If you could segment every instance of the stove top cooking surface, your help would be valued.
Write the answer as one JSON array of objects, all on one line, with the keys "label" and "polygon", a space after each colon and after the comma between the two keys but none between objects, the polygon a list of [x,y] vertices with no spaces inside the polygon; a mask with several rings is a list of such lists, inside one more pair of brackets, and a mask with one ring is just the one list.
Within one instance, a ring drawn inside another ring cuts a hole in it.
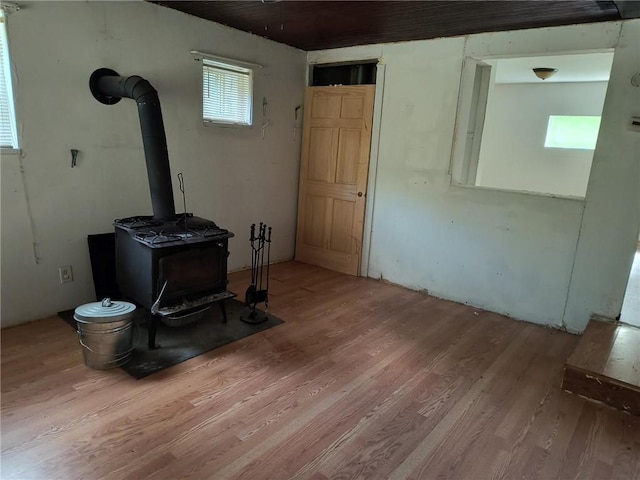
[{"label": "stove top cooking surface", "polygon": [[212,221],[188,214],[178,215],[172,220],[157,220],[150,216],[134,216],[115,220],[113,225],[126,231],[138,241],[152,248],[203,242],[234,237],[233,233],[219,227]]}]

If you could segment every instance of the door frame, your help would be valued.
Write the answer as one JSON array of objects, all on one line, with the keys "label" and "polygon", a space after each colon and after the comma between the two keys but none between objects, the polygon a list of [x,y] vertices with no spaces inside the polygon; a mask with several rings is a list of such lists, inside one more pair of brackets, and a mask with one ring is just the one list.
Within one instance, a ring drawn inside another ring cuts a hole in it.
[{"label": "door frame", "polygon": [[374,97],[373,116],[368,176],[367,181],[367,193],[365,205],[365,214],[363,232],[363,237],[360,266],[360,276],[369,277],[369,269],[374,222],[375,196],[380,146],[380,136],[382,119],[383,97],[384,90],[385,70],[386,66],[379,57],[377,65],[376,82]]},{"label": "door frame", "polygon": [[[372,127],[368,174],[367,181],[367,191],[365,205],[365,212],[359,276],[369,277],[369,268],[374,219],[375,199],[375,193],[377,181],[377,172],[379,155],[380,137],[382,118],[383,98],[386,66],[383,62],[383,58],[378,56],[376,66],[376,80],[374,98]],[[357,58],[341,59],[330,62],[307,62],[306,83],[308,87],[311,80],[309,66],[330,63],[334,64],[343,63],[356,63],[371,60],[373,56],[367,56],[363,58]],[[294,244],[294,252],[296,247]]]}]

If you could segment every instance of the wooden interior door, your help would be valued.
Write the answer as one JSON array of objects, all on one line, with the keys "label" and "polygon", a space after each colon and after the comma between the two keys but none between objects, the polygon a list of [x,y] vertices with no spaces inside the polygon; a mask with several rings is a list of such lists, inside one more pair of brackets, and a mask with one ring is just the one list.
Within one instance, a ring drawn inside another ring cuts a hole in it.
[{"label": "wooden interior door", "polygon": [[357,276],[360,268],[370,150],[375,85],[362,86],[308,87],[306,93],[304,116],[302,154],[298,207],[296,260],[321,266],[333,270]]}]

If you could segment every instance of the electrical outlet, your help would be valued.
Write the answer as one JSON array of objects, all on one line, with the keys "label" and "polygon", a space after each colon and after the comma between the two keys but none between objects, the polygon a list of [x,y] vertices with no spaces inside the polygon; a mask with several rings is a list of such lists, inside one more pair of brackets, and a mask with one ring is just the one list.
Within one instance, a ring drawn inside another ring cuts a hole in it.
[{"label": "electrical outlet", "polygon": [[63,266],[59,267],[59,274],[60,282],[61,284],[68,283],[73,281],[73,273],[71,264],[66,266]]}]

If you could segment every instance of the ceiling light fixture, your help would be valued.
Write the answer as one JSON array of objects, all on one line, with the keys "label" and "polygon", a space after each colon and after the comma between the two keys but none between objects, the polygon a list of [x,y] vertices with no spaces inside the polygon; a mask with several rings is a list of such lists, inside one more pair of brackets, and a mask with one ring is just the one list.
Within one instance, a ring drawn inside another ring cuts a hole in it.
[{"label": "ceiling light fixture", "polygon": [[532,69],[535,75],[542,80],[545,80],[549,78],[555,74],[558,70],[559,69],[553,68],[544,68],[540,67],[538,68],[534,68]]}]

